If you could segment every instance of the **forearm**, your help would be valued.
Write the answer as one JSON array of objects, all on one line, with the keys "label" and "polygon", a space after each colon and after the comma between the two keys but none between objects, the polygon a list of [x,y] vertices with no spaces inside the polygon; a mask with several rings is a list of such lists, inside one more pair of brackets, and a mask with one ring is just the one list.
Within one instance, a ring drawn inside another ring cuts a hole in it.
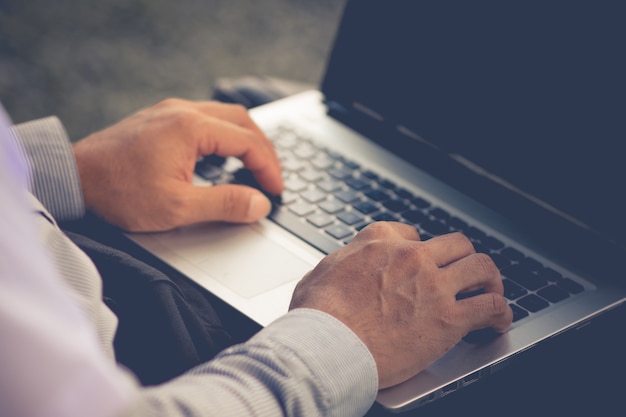
[{"label": "forearm", "polygon": [[13,126],[13,130],[24,153],[30,168],[30,191],[35,195],[57,220],[70,220],[82,217],[85,211],[80,182],[71,145],[66,132],[59,120],[55,117],[49,117]]},{"label": "forearm", "polygon": [[181,377],[157,387],[145,389],[141,397],[141,403],[132,415],[205,417],[210,416],[309,416],[313,415],[336,416],[359,416],[364,414],[374,401],[377,388],[377,373],[374,361],[364,344],[344,325],[330,316],[315,310],[302,309],[293,311],[261,331],[248,342],[229,349],[220,354],[215,360],[197,367]]}]

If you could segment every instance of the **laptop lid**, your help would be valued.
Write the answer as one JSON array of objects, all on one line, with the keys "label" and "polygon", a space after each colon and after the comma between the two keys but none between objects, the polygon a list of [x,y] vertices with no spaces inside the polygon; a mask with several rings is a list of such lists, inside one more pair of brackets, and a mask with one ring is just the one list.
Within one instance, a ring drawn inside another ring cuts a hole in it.
[{"label": "laptop lid", "polygon": [[566,258],[583,260],[582,269],[612,271],[626,249],[626,204],[621,191],[626,172],[622,151],[626,105],[624,45],[626,38],[623,8],[620,2],[552,1],[503,2],[497,1],[405,1],[360,0],[348,2],[322,85],[331,114],[411,162],[513,220],[546,249]]}]

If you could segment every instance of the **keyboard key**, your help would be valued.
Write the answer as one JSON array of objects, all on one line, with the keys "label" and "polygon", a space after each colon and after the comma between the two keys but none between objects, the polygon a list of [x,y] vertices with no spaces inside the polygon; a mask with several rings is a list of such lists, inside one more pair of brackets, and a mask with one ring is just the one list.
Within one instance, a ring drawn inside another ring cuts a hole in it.
[{"label": "keyboard key", "polygon": [[518,300],[517,299],[517,304],[527,310],[534,313],[543,309],[549,306],[549,303],[535,294],[530,294]]},{"label": "keyboard key", "polygon": [[352,174],[353,173],[349,170],[344,168],[332,168],[328,170],[328,173],[333,177],[339,180],[344,180],[351,176]]},{"label": "keyboard key", "polygon": [[501,271],[503,275],[521,285],[529,290],[533,291],[538,289],[547,285],[548,281],[534,273],[527,268],[520,264],[516,264]]},{"label": "keyboard key", "polygon": [[342,186],[342,184],[338,181],[331,179],[328,179],[320,181],[315,185],[321,189],[329,193],[339,190]]},{"label": "keyboard key", "polygon": [[567,291],[571,294],[577,294],[584,291],[584,287],[580,284],[576,282],[569,278],[564,278],[556,282],[557,286]]},{"label": "keyboard key", "polygon": [[359,194],[356,192],[352,190],[342,190],[344,191],[339,191],[334,194],[336,198],[337,198],[345,203],[351,203],[357,201],[359,198]]},{"label": "keyboard key", "polygon": [[297,145],[299,141],[299,137],[295,133],[291,132],[279,131],[274,134],[274,144],[277,148],[284,149],[288,149],[292,148]]},{"label": "keyboard key", "polygon": [[528,311],[525,310],[515,304],[509,304],[513,312],[513,322],[515,322],[519,320],[528,316],[529,315]]},{"label": "keyboard key", "polygon": [[353,161],[349,160],[345,158],[342,158],[342,160],[345,166],[350,169],[353,170],[355,170],[359,168],[360,166],[359,164]]},{"label": "keyboard key", "polygon": [[328,215],[324,214],[314,214],[314,215],[307,217],[307,221],[319,228],[322,228],[327,226],[333,223],[334,222],[334,218]]},{"label": "keyboard key", "polygon": [[286,210],[275,210],[270,214],[269,218],[279,225],[290,231],[303,239],[321,251],[326,254],[330,253],[342,247],[342,243],[338,242],[330,236],[324,233],[319,233],[318,229],[307,223],[301,221],[301,219],[292,213]]},{"label": "keyboard key", "polygon": [[305,161],[298,160],[294,158],[288,158],[290,159],[282,160],[281,162],[281,166],[284,172],[298,172],[305,169],[307,165]]},{"label": "keyboard key", "polygon": [[299,178],[295,177],[289,177],[284,183],[285,189],[286,189],[293,192],[299,192],[304,190],[308,187],[308,183],[305,181]]},{"label": "keyboard key", "polygon": [[319,171],[314,169],[308,168],[299,173],[300,177],[309,182],[315,182],[323,178],[323,174]]},{"label": "keyboard key", "polygon": [[398,219],[394,216],[386,212],[382,212],[378,214],[371,217],[375,221],[397,221]]},{"label": "keyboard key", "polygon": [[369,170],[366,170],[362,172],[362,174],[363,176],[368,178],[372,180],[376,180],[379,178],[377,174]]},{"label": "keyboard key", "polygon": [[491,254],[491,250],[485,245],[479,242],[473,241],[472,243],[476,252],[479,253]]},{"label": "keyboard key", "polygon": [[424,221],[428,219],[428,217],[422,212],[418,210],[410,210],[403,213],[402,212],[402,217],[410,222],[414,224],[419,224]]},{"label": "keyboard key", "polygon": [[393,199],[387,201],[383,203],[383,206],[392,211],[397,213],[405,211],[409,208],[408,204],[403,200],[399,199]]},{"label": "keyboard key", "polygon": [[552,303],[556,303],[565,299],[569,297],[569,293],[561,288],[555,285],[550,285],[544,288],[543,288],[536,293]]},{"label": "keyboard key", "polygon": [[352,188],[360,191],[365,189],[369,187],[370,186],[370,182],[369,181],[365,181],[361,179],[357,178],[350,178],[346,180],[345,179],[345,183]]},{"label": "keyboard key", "polygon": [[473,226],[469,226],[464,232],[467,237],[473,240],[477,240],[477,241],[481,242],[488,236],[483,231]]},{"label": "keyboard key", "polygon": [[364,193],[367,197],[374,201],[380,202],[386,200],[390,198],[390,195],[386,192],[382,190],[378,189],[374,189]]},{"label": "keyboard key", "polygon": [[305,160],[309,160],[313,158],[318,152],[318,151],[315,147],[308,143],[302,143],[297,146],[293,151],[294,155],[301,159]]},{"label": "keyboard key", "polygon": [[432,204],[431,203],[423,198],[419,197],[415,197],[415,198],[411,200],[413,204],[419,208],[423,209],[428,207]]},{"label": "keyboard key", "polygon": [[491,236],[488,236],[481,242],[488,247],[493,250],[499,250],[503,248],[505,246],[503,242],[496,238]]},{"label": "keyboard key", "polygon": [[526,257],[520,260],[519,259],[519,263],[527,268],[532,271],[539,271],[545,268],[544,267],[539,261],[529,257]]},{"label": "keyboard key", "polygon": [[378,210],[378,207],[373,204],[366,201],[362,201],[362,202],[356,204],[352,207],[357,210],[364,214],[369,214],[374,212]]},{"label": "keyboard key", "polygon": [[325,230],[326,232],[327,233],[333,237],[338,240],[344,239],[352,234],[352,231],[340,225],[335,225]]},{"label": "keyboard key", "polygon": [[509,247],[508,247],[501,250],[500,253],[508,258],[513,261],[518,261],[525,257],[524,256],[523,253],[513,248]]},{"label": "keyboard key", "polygon": [[379,179],[379,181],[378,181],[381,186],[387,189],[394,190],[396,187],[395,183],[392,182],[392,181],[385,179]]},{"label": "keyboard key", "polygon": [[334,162],[334,160],[324,155],[318,155],[312,160],[311,161],[311,165],[320,170],[324,171],[333,166]]},{"label": "keyboard key", "polygon": [[203,178],[207,180],[213,180],[219,178],[224,172],[223,168],[219,167],[213,165],[200,162],[196,165],[195,172]]},{"label": "keyboard key", "polygon": [[508,279],[503,279],[504,291],[504,297],[510,300],[514,300],[522,296],[527,295],[528,291],[519,285]]},{"label": "keyboard key", "polygon": [[421,241],[426,241],[434,237],[434,236],[430,234],[425,231],[418,228],[418,231],[420,238]]},{"label": "keyboard key", "polygon": [[410,191],[403,189],[397,189],[396,192],[398,196],[404,199],[410,199],[414,198],[414,196]]},{"label": "keyboard key", "polygon": [[498,268],[499,269],[501,270],[511,265],[511,261],[509,259],[498,253],[491,253],[490,256]]},{"label": "keyboard key", "polygon": [[300,203],[296,203],[289,206],[288,206],[290,211],[299,216],[305,216],[310,214],[314,212],[316,208],[314,205],[307,203],[302,202]]},{"label": "keyboard key", "polygon": [[285,191],[280,195],[278,203],[276,204],[283,205],[284,205],[292,203],[299,199],[299,194],[287,191]]},{"label": "keyboard key", "polygon": [[301,193],[300,195],[307,201],[311,203],[318,203],[326,199],[327,195],[328,194],[318,189],[313,189]]},{"label": "keyboard key", "polygon": [[440,221],[427,219],[419,224],[427,232],[435,236],[444,234],[449,232],[449,227],[444,223]]},{"label": "keyboard key", "polygon": [[431,209],[429,213],[436,218],[443,221],[447,221],[450,217],[449,213],[442,209],[437,207]]},{"label": "keyboard key", "polygon": [[343,159],[342,155],[341,155],[338,153],[329,149],[326,149],[327,156],[333,159],[338,161],[342,161]]},{"label": "keyboard key", "polygon": [[462,231],[466,229],[469,226],[468,223],[462,220],[457,217],[452,217],[448,220],[448,224],[453,230],[458,231]]},{"label": "keyboard key", "polygon": [[353,225],[363,221],[363,217],[362,217],[351,211],[347,211],[337,216],[337,218],[347,225]]},{"label": "keyboard key", "polygon": [[563,278],[561,274],[557,271],[551,268],[547,267],[544,268],[538,272],[540,276],[541,276],[551,282],[555,282]]},{"label": "keyboard key", "polygon": [[345,206],[344,203],[340,202],[336,200],[328,200],[319,204],[319,207],[326,212],[330,214],[334,214],[339,212],[343,210]]},{"label": "keyboard key", "polygon": [[364,223],[354,226],[355,230],[360,231],[364,228],[370,224],[372,223],[370,222],[364,222]]}]

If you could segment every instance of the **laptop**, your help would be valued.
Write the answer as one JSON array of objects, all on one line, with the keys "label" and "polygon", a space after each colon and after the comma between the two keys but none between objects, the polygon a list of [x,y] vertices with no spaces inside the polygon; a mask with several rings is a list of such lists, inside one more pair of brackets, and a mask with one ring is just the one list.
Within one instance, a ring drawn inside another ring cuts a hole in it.
[{"label": "laptop", "polygon": [[[415,225],[423,239],[457,230],[468,235],[477,251],[489,254],[500,269],[515,320],[509,332],[497,337],[473,332],[437,362],[408,381],[379,392],[377,400],[384,408],[398,413],[436,401],[505,367],[511,359],[553,337],[582,326],[626,302],[626,275],[620,263],[626,258],[626,205],[623,198],[626,169],[621,145],[625,138],[625,28],[619,2],[551,1],[502,2],[349,0],[346,5],[319,91],[307,91],[251,110],[252,116],[275,144],[283,164],[286,192],[274,201],[273,214],[253,225],[199,224],[163,233],[129,235],[134,241],[262,326],[286,313],[295,283],[324,256],[348,243],[360,229],[375,221],[399,221]],[[194,182],[201,186],[250,181],[238,160],[208,157],[198,161]]]}]

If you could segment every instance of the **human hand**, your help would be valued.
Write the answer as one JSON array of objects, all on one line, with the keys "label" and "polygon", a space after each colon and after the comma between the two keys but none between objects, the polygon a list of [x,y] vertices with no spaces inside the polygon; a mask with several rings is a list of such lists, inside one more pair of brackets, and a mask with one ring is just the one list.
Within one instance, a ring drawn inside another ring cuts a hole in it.
[{"label": "human hand", "polygon": [[279,162],[271,144],[241,106],[214,102],[194,102],[177,99],[168,99],[141,111],[104,130],[93,134],[73,145],[86,206],[104,219],[129,231],[158,231],[203,221],[253,222],[267,215],[272,207],[269,201],[259,190],[239,185],[220,185],[209,187],[192,186],[193,171],[198,157],[212,154],[239,157],[261,186],[271,194],[280,194],[283,186]]},{"label": "human hand", "polygon": [[[421,371],[448,351],[469,332],[480,328],[491,327],[500,332],[506,331],[512,322],[512,312],[503,296],[503,284],[498,270],[487,255],[475,253],[471,242],[460,233],[446,234],[421,243],[414,227],[399,223],[377,222],[363,229],[350,244],[324,258],[296,287],[289,309],[301,307],[317,309],[333,315],[353,330],[367,346],[376,361],[379,377],[379,387],[384,388],[400,383]],[[455,299],[457,294],[481,289],[485,293],[460,300]]]}]

